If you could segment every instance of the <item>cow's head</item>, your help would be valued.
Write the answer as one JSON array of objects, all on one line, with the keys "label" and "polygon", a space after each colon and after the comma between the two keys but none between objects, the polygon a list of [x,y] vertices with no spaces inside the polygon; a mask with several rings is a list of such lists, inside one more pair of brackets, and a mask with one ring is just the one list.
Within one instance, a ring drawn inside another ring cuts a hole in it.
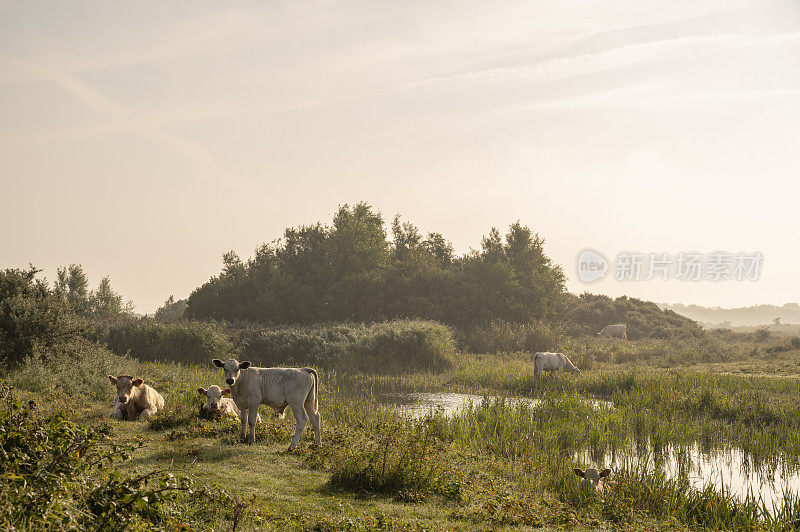
[{"label": "cow's head", "polygon": [[230,386],[234,386],[240,375],[240,371],[249,368],[251,364],[249,361],[239,363],[236,359],[229,359],[223,363],[220,359],[215,359],[211,361],[215,366],[223,369],[225,383]]},{"label": "cow's head", "polygon": [[579,468],[574,468],[574,471],[577,476],[582,477],[580,483],[582,487],[591,485],[598,493],[603,493],[606,482],[605,479],[611,474],[612,470],[607,468],[601,471],[594,468],[590,468],[584,471]]},{"label": "cow's head", "polygon": [[116,386],[117,392],[117,398],[120,404],[124,404],[128,402],[134,389],[135,388],[140,386],[143,384],[143,380],[138,378],[133,380],[133,376],[123,375],[115,377],[108,375],[109,380],[112,385]]},{"label": "cow's head", "polygon": [[218,385],[213,385],[206,389],[201,387],[197,389],[198,393],[205,399],[202,409],[216,414],[220,409],[220,403],[223,397],[231,395],[231,389],[222,390]]}]

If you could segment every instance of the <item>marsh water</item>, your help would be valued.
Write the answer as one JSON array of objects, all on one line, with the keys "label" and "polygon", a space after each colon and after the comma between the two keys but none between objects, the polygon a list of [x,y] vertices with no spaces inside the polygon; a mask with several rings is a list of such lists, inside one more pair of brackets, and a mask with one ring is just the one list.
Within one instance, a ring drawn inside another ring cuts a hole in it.
[{"label": "marsh water", "polygon": [[[658,466],[669,479],[685,478],[696,490],[712,484],[719,490],[743,500],[749,495],[764,502],[767,507],[779,509],[785,492],[800,493],[800,472],[779,459],[768,464],[760,463],[756,466],[751,458],[741,450],[736,448],[722,451],[703,451],[696,445],[686,447],[664,446],[657,455],[647,451],[638,450],[633,446],[620,450],[607,451],[599,456],[587,450],[576,455],[576,460],[585,464],[616,469],[624,467],[630,470],[652,470]],[[430,413],[438,413],[450,417],[471,405],[479,405],[485,396],[463,393],[428,391],[397,391],[389,389],[372,389],[371,394],[377,402],[397,408],[404,417],[420,418]],[[533,409],[542,403],[541,399],[511,396],[503,398],[509,406],[525,404]],[[593,399],[586,399],[596,408],[613,408],[612,402]]]}]

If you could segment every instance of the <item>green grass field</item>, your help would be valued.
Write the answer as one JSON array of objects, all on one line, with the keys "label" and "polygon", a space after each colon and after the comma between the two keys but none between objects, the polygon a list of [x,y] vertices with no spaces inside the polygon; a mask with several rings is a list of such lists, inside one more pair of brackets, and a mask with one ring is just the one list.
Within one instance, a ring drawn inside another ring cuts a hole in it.
[{"label": "green grass field", "polygon": [[[800,523],[800,503],[789,494],[781,514],[755,500],[741,501],[713,490],[697,491],[680,479],[668,479],[654,470],[615,470],[616,487],[601,498],[580,490],[572,466],[596,465],[575,462],[578,453],[601,458],[609,451],[633,447],[648,455],[670,446],[698,445],[705,450],[744,449],[758,465],[783,460],[796,469],[800,448],[800,351],[786,338],[758,339],[738,336],[689,345],[660,341],[623,342],[565,339],[562,347],[584,371],[582,378],[552,374],[536,381],[529,353],[491,355],[453,354],[449,370],[401,375],[341,374],[333,370],[321,372],[320,408],[323,418],[323,446],[315,449],[309,427],[295,453],[285,451],[295,428],[292,414],[280,421],[264,408],[254,447],[238,443],[238,420],[199,420],[197,387],[221,383],[221,373],[211,367],[164,362],[139,362],[87,344],[45,362],[30,360],[5,376],[20,398],[33,400],[44,413],[62,411],[85,426],[108,427],[113,440],[123,443],[142,441],[129,460],[116,465],[121,473],[135,475],[164,470],[189,477],[212,493],[208,499],[180,495],[169,503],[190,528],[361,530],[588,529],[621,527],[640,530],[696,528],[751,529],[787,529]],[[541,398],[538,409],[487,398],[449,418],[434,414],[420,420],[403,420],[396,411],[375,401],[368,391],[377,387],[401,390],[454,390]],[[114,398],[106,373],[134,373],[165,395],[166,410],[150,421],[113,422],[107,418]],[[585,398],[608,400],[614,407],[596,409]],[[213,494],[224,492],[228,497],[217,500]]]}]

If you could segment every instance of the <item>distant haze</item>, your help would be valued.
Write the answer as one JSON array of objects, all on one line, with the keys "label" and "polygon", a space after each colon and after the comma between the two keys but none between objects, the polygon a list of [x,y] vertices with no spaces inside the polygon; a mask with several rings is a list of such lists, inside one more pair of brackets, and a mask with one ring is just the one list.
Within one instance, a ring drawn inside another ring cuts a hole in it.
[{"label": "distant haze", "polygon": [[[172,293],[179,299],[220,270],[222,253],[232,248],[245,258],[261,243],[280,237],[284,227],[329,220],[339,203],[370,202],[389,222],[396,212],[426,231],[442,232],[460,253],[479,246],[481,235],[519,220],[544,236],[548,254],[566,269],[570,290],[724,307],[797,302],[800,298],[800,248],[797,244],[800,159],[800,6],[797,1],[661,0],[590,2],[125,2],[0,2],[0,267],[38,265],[51,280],[58,265],[82,263],[93,284],[110,275],[113,288],[136,303],[138,312],[152,312]],[[575,257],[586,247],[613,257],[619,252],[760,251],[764,256],[763,274],[756,282],[603,281],[587,286],[576,280]]]},{"label": "distant haze", "polygon": [[774,320],[779,319],[779,325],[800,324],[800,306],[796,303],[790,303],[782,306],[762,305],[729,309],[715,307],[711,308],[694,305],[669,305],[665,307],[707,326],[733,326],[776,325]]}]

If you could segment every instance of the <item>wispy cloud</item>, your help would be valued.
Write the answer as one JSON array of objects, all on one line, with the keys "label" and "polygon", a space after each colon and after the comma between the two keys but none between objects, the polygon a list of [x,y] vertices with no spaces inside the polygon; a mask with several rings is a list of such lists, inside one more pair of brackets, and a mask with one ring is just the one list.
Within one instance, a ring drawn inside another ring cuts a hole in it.
[{"label": "wispy cloud", "polygon": [[543,82],[631,67],[649,63],[658,58],[685,56],[695,50],[709,51],[716,47],[736,48],[754,51],[758,49],[800,45],[800,32],[790,32],[776,35],[719,34],[696,36],[688,36],[626,45],[599,52],[562,57],[555,57],[532,64],[490,68],[430,78],[405,84],[402,88],[411,89],[428,86],[458,86],[479,85],[528,81]]},{"label": "wispy cloud", "polygon": [[242,177],[227,170],[218,163],[211,153],[201,146],[172,133],[167,132],[158,127],[151,121],[140,119],[133,109],[114,102],[99,91],[79,78],[76,74],[61,71],[8,56],[3,56],[4,62],[11,63],[38,79],[52,83],[88,108],[110,119],[115,128],[137,133],[171,150],[187,156],[196,169],[202,169],[206,171],[195,173],[203,176],[208,169],[214,177],[239,182],[245,181]]}]

